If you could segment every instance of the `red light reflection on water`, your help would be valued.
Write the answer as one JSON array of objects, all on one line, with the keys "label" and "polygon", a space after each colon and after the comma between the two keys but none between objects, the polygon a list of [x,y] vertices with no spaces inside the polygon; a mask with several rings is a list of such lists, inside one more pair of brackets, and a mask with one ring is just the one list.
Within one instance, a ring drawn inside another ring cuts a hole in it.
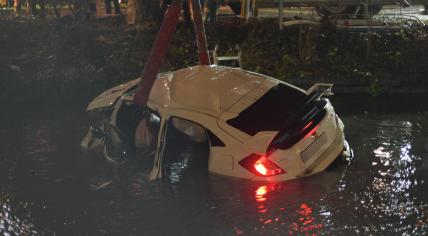
[{"label": "red light reflection on water", "polygon": [[236,235],[242,235],[244,232],[242,230],[235,226],[234,228],[235,234]]},{"label": "red light reflection on water", "polygon": [[316,235],[315,230],[320,229],[324,226],[322,224],[318,224],[316,223],[316,219],[313,215],[313,211],[311,207],[306,203],[302,203],[299,210],[297,210],[300,216],[297,222],[293,222],[290,226],[291,231],[290,229],[289,233],[293,235],[293,232],[300,233],[304,233],[307,235]]},{"label": "red light reflection on water", "polygon": [[[263,214],[267,213],[267,210],[263,203],[267,200],[266,194],[269,192],[267,184],[262,186],[258,187],[256,191],[255,192],[255,200],[259,203],[258,207],[257,205],[258,213]],[[267,221],[266,220],[265,224],[271,223]],[[260,221],[265,221],[262,219],[260,219]]]},{"label": "red light reflection on water", "polygon": [[[265,196],[268,191],[267,187],[268,186],[264,185],[262,186],[261,186],[257,189],[255,194],[255,198],[257,202],[263,202],[267,200],[267,198]],[[260,209],[260,206],[259,207]]]},{"label": "red light reflection on water", "polygon": [[[283,188],[274,184],[260,186],[256,189],[254,197],[257,204],[257,212],[261,215],[259,220],[263,225],[274,224],[279,224],[283,225],[288,223],[286,221],[290,222],[290,219],[286,220],[284,213],[285,209],[284,207],[278,207],[277,209],[273,209],[269,205],[269,209],[265,206],[270,198],[275,198],[275,195],[268,196],[272,193]],[[318,230],[324,226],[318,222],[314,216],[312,207],[307,203],[301,203],[296,211],[297,213],[294,220],[292,218],[288,233],[291,234],[317,235]]]},{"label": "red light reflection on water", "polygon": [[256,202],[258,202],[257,208],[257,212],[263,217],[258,220],[260,221],[260,222],[266,225],[271,223],[275,221],[269,218],[264,218],[267,214],[268,210],[264,204],[268,199],[267,194],[268,196],[268,193],[276,190],[276,186],[273,184],[270,185],[265,185],[259,186],[255,192],[255,198]]}]

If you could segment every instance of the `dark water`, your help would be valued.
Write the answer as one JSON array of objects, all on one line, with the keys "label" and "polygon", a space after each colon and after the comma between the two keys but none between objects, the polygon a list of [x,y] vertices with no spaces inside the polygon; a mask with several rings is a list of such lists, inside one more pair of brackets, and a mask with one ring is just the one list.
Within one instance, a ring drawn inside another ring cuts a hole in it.
[{"label": "dark water", "polygon": [[97,234],[126,235],[281,235],[289,234],[306,235],[318,234],[337,235],[369,234],[380,235],[425,235],[428,230],[428,190],[425,183],[428,179],[428,110],[421,100],[392,99],[380,100],[362,100],[356,97],[334,99],[334,103],[346,126],[346,134],[356,156],[349,165],[341,163],[331,170],[314,176],[282,183],[260,183],[237,180],[206,174],[196,178],[178,172],[168,176],[161,181],[147,182],[147,174],[139,164],[131,161],[118,167],[108,164],[99,156],[83,153],[78,145],[87,129],[86,115],[78,109],[51,108],[33,109],[0,115],[0,234],[9,235],[20,234],[93,235]]}]

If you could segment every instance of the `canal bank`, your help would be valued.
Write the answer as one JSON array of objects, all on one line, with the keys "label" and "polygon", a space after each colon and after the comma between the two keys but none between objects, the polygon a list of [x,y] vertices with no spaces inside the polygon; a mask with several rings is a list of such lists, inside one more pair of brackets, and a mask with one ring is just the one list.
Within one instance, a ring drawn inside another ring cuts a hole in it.
[{"label": "canal bank", "polygon": [[[259,72],[306,88],[317,82],[326,82],[335,84],[334,91],[340,94],[423,94],[427,92],[428,58],[428,30],[424,29],[368,35],[364,33],[353,33],[338,31],[328,25],[320,27],[312,44],[313,48],[311,59],[303,62],[299,53],[299,27],[288,27],[281,31],[277,30],[277,24],[272,20],[252,21],[247,24],[237,19],[228,19],[213,25],[207,25],[208,44],[211,50],[217,44],[221,55],[232,55],[236,53],[235,49],[238,44],[242,53],[242,68],[249,70]],[[3,32],[0,36],[0,84],[0,100],[2,104],[9,103],[62,102],[80,99],[85,101],[108,88],[138,77],[141,72],[157,31],[156,25],[149,23],[136,29],[125,25],[124,18],[114,17],[91,21],[76,27],[69,27],[65,18],[48,26],[36,22],[1,21],[0,26]],[[183,68],[197,63],[196,43],[192,29],[180,24],[161,71],[167,71]]]}]

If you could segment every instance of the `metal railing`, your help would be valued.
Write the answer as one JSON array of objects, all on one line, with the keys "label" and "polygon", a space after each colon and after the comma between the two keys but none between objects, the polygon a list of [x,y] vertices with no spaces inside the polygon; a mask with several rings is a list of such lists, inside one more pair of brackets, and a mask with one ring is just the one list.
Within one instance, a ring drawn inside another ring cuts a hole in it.
[{"label": "metal railing", "polygon": [[352,31],[399,31],[403,29],[419,29],[424,27],[425,23],[417,17],[412,15],[398,14],[382,14],[373,16],[368,18],[364,15],[358,14],[356,15],[343,14],[339,15],[331,15],[329,18],[330,22],[338,29]]},{"label": "metal railing", "polygon": [[14,13],[14,9],[12,7],[8,7],[3,5],[0,5],[0,20],[12,19],[15,15]]}]

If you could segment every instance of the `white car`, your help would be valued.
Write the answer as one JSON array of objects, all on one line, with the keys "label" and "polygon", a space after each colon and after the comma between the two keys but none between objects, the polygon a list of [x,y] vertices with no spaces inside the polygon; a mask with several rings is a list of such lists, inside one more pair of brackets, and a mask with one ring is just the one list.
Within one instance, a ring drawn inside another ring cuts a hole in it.
[{"label": "white car", "polygon": [[82,142],[83,147],[101,145],[107,158],[114,159],[113,155],[119,155],[144,147],[152,147],[155,153],[150,179],[161,178],[165,150],[171,141],[168,136],[178,132],[184,134],[196,143],[209,143],[208,171],[226,176],[265,181],[282,181],[310,175],[323,171],[337,158],[342,155],[349,155],[349,148],[344,138],[343,125],[328,99],[323,97],[331,94],[331,84],[317,84],[307,91],[267,76],[235,68],[216,66],[194,66],[176,71],[159,74],[151,91],[146,109],[134,105],[133,99],[139,80],[134,80],[106,91],[94,99],[89,105],[87,110],[105,118],[98,118],[88,134]]}]

